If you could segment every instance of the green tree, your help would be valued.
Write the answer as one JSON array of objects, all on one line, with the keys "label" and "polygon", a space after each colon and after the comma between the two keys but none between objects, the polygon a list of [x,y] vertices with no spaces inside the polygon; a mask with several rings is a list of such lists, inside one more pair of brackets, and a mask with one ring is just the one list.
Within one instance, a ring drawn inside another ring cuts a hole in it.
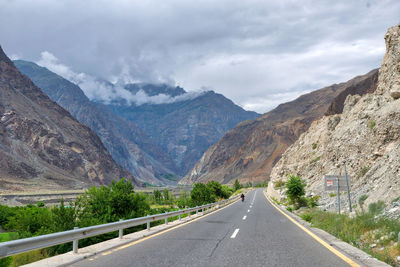
[{"label": "green tree", "polygon": [[240,189],[241,187],[242,189],[242,185],[239,183],[238,179],[235,179],[234,186],[233,184],[234,191],[236,191]]},{"label": "green tree", "polygon": [[305,182],[299,176],[295,175],[290,175],[288,181],[286,182],[286,186],[287,190],[286,193],[290,202],[296,206],[297,208],[299,207],[301,203],[301,199],[305,194]]},{"label": "green tree", "polygon": [[169,203],[170,198],[170,194],[168,189],[164,189],[163,192],[164,203],[167,204]]},{"label": "green tree", "polygon": [[160,204],[162,196],[162,195],[160,191],[156,189],[156,190],[153,191],[154,198],[156,203],[159,204]]},{"label": "green tree", "polygon": [[195,183],[191,192],[191,197],[192,205],[197,206],[205,204],[214,202],[215,200],[212,195],[210,190],[209,189],[205,184],[199,183]]}]

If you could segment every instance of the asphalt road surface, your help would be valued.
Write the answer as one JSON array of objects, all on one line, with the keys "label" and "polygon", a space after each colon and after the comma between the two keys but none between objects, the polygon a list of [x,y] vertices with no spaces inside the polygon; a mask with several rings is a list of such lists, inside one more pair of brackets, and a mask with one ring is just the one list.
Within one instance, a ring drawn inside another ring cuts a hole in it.
[{"label": "asphalt road surface", "polygon": [[307,234],[278,211],[266,200],[261,189],[257,189],[248,193],[244,202],[239,201],[221,210],[200,219],[144,241],[109,253],[104,253],[71,265],[76,267],[125,266],[297,266],[349,266],[349,265]]}]

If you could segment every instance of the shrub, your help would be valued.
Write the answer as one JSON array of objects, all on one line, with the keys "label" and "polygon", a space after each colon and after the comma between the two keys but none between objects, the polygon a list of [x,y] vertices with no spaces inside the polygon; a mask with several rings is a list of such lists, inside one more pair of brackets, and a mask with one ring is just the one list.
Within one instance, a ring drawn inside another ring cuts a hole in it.
[{"label": "shrub", "polygon": [[369,120],[368,125],[371,130],[376,126],[376,122],[373,120]]},{"label": "shrub", "polygon": [[369,196],[365,194],[361,196],[360,197],[358,201],[358,203],[360,206],[362,208],[365,201],[368,197]]},{"label": "shrub", "polygon": [[234,186],[233,184],[234,191],[236,191],[242,188],[242,186],[239,182],[238,179],[235,179]]},{"label": "shrub", "polygon": [[285,181],[284,181],[281,179],[277,180],[274,182],[274,188],[276,189],[280,189],[284,187],[285,185]]},{"label": "shrub", "polygon": [[369,171],[370,167],[371,166],[366,166],[362,168],[358,175],[358,178],[361,178],[362,177]]},{"label": "shrub", "polygon": [[369,213],[376,215],[376,214],[380,214],[383,210],[385,207],[385,203],[383,201],[379,200],[380,201],[369,204],[368,209]]},{"label": "shrub", "polygon": [[307,206],[311,208],[318,206],[318,201],[320,197],[321,196],[316,195],[318,196],[314,196],[307,198]]},{"label": "shrub", "polygon": [[318,144],[316,143],[312,143],[312,149],[315,150],[318,146]]},{"label": "shrub", "polygon": [[287,190],[286,193],[290,202],[294,204],[295,206],[300,207],[301,203],[304,200],[300,199],[305,195],[305,183],[299,176],[295,175],[290,175],[288,181],[286,182],[286,186]]}]

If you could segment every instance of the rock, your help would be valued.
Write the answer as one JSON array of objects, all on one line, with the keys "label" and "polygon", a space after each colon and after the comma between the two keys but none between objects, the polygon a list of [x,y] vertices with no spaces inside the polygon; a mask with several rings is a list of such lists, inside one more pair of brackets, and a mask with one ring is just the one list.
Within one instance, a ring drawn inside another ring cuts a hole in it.
[{"label": "rock", "polygon": [[392,98],[396,99],[400,98],[400,91],[391,91],[390,93],[391,97],[394,97]]},{"label": "rock", "polygon": [[[400,24],[389,29],[385,37],[387,50],[379,72],[377,91],[360,96],[347,96],[339,123],[335,125],[334,117],[326,116],[312,123],[309,129],[298,138],[285,152],[273,168],[270,176],[272,181],[280,179],[286,180],[285,174],[296,173],[307,181],[307,191],[312,191],[321,196],[319,203],[323,209],[334,210],[336,206],[331,204],[329,193],[324,190],[322,177],[327,174],[343,174],[344,168],[342,161],[346,160],[347,172],[351,178],[352,203],[357,203],[364,194],[368,196],[362,206],[366,207],[372,202],[383,201],[388,205],[383,214],[392,218],[400,218],[400,209],[395,204],[391,205],[392,200],[400,196],[400,183],[397,182],[400,168],[400,123],[400,112],[397,101],[393,101],[390,95],[391,90],[399,91],[398,86],[400,79],[399,63],[400,59]],[[310,164],[317,156],[312,148],[314,143],[318,143],[318,151],[324,151],[317,164]],[[343,209],[349,204],[343,198]],[[298,166],[296,172],[293,166]]]},{"label": "rock", "polygon": [[377,245],[376,243],[373,244],[372,245],[371,243],[370,248],[374,248],[378,246]]}]

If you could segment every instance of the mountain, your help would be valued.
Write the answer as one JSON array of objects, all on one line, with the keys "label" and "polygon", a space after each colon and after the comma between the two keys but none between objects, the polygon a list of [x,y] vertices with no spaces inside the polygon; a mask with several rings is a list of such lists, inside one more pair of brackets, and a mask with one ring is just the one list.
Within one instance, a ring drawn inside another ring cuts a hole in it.
[{"label": "mountain", "polygon": [[212,180],[216,180],[226,184],[231,184],[237,177],[242,183],[269,180],[271,170],[286,149],[297,140],[299,136],[309,128],[312,122],[322,117],[329,107],[330,112],[339,111],[344,94],[364,92],[375,89],[378,71],[374,70],[363,76],[359,76],[344,83],[332,85],[301,96],[295,100],[281,105],[269,112],[256,119],[241,123],[226,134],[214,145],[208,149],[190,172],[181,180],[179,184],[192,184],[196,182],[204,182]]},{"label": "mountain", "polygon": [[163,177],[174,177],[176,172],[176,167],[174,162],[168,154],[166,153],[156,144],[134,123],[112,113],[110,109],[104,104],[91,102],[85,95],[79,86],[74,84],[43,67],[38,66],[35,63],[19,60],[13,62],[19,70],[26,75],[54,101],[67,110],[79,121],[93,130],[99,137],[116,162],[128,170],[134,175],[145,182],[158,185],[176,183]]},{"label": "mountain", "polygon": [[73,118],[70,113],[55,103],[46,95],[27,77],[19,72],[0,47],[0,183],[1,192],[14,191],[31,191],[79,188],[110,183],[112,179],[116,180],[125,177],[137,185],[141,184],[133,176],[114,161],[100,140],[94,132]]},{"label": "mountain", "polygon": [[323,176],[327,174],[343,174],[344,163],[346,163],[347,171],[351,178],[352,202],[357,204],[361,196],[366,196],[365,205],[381,200],[389,204],[393,202],[396,206],[387,211],[400,213],[398,198],[400,194],[400,184],[398,180],[400,173],[400,111],[399,107],[400,101],[400,24],[389,29],[385,36],[386,46],[386,52],[379,73],[378,85],[376,91],[370,94],[349,96],[345,100],[342,114],[330,115],[315,121],[312,125],[284,154],[271,173],[271,180],[286,179],[285,174],[299,174],[307,183],[307,193],[320,196],[319,204],[328,209],[334,209],[336,198],[330,197],[329,192],[324,191],[323,182]]},{"label": "mountain", "polygon": [[193,95],[186,93],[181,87],[173,87],[166,85],[150,85],[132,84],[124,87],[134,94],[140,90],[151,96],[163,94],[171,97],[177,99],[163,104],[146,104],[138,105],[125,102],[112,102],[109,106],[114,113],[136,123],[142,129],[162,148],[173,158],[181,176],[188,172],[201,157],[204,152],[228,131],[240,122],[258,117],[257,113],[244,110],[222,95],[211,91],[205,92],[201,94]]}]

